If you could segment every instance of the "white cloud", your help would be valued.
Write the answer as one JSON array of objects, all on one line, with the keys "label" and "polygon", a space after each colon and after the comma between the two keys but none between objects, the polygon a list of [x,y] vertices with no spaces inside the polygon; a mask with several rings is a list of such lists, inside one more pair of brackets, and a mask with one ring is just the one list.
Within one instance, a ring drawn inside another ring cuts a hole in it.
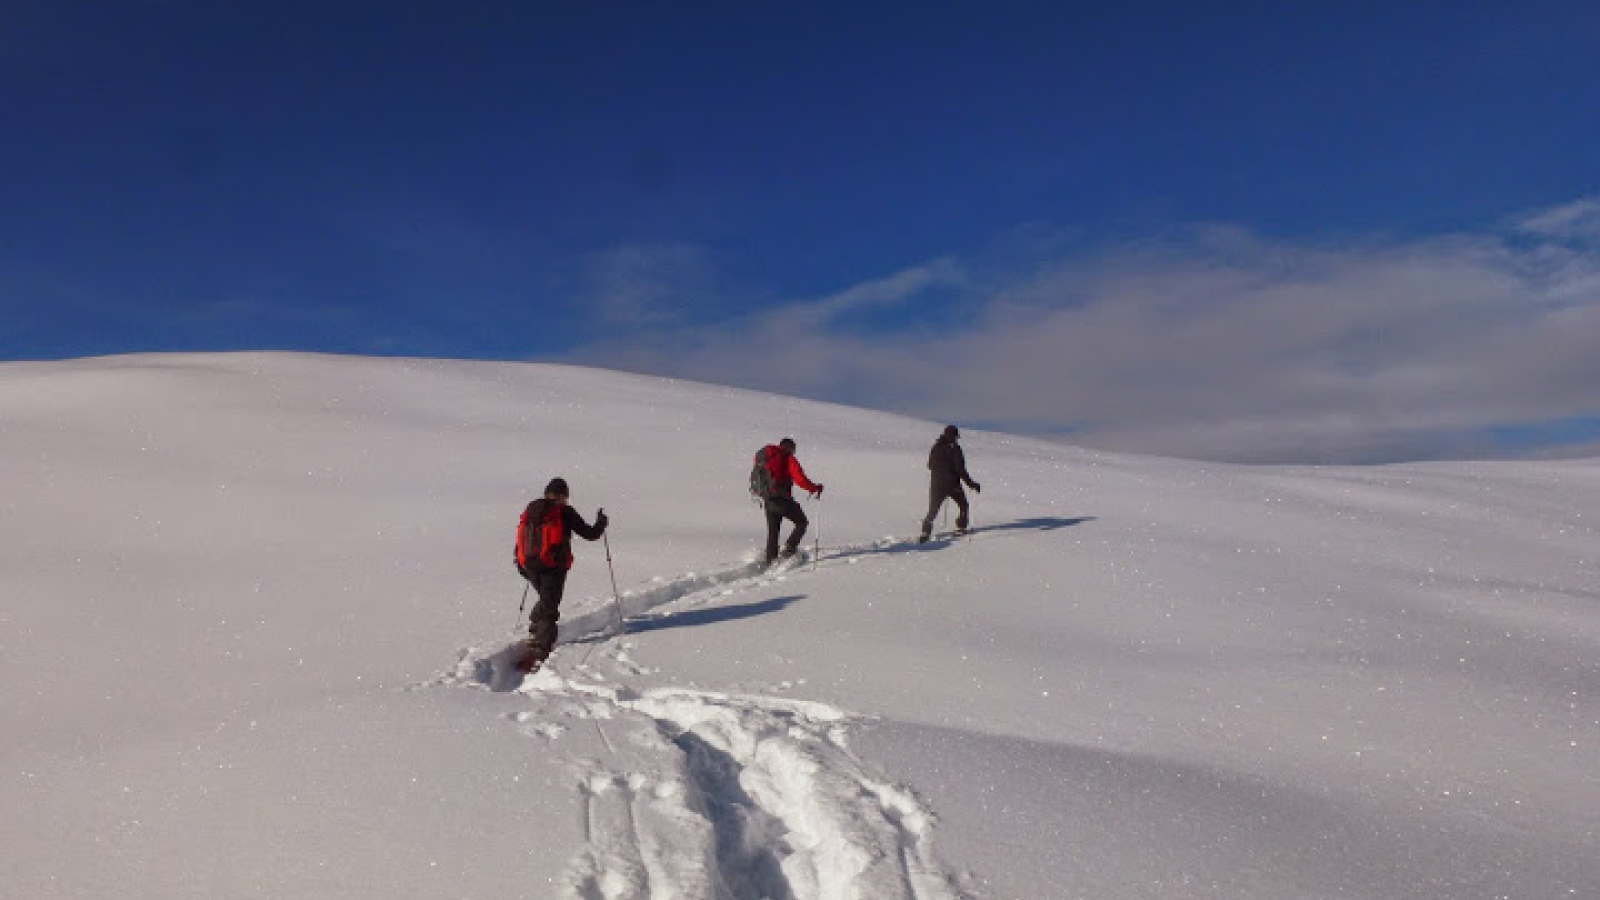
[{"label": "white cloud", "polygon": [[[643,335],[627,344],[584,350],[584,357],[624,367],[890,408],[938,420],[981,422],[1024,431],[1074,430],[1073,440],[1105,448],[1233,460],[1334,462],[1503,453],[1486,428],[1600,414],[1600,255],[1567,242],[1589,220],[1582,203],[1528,217],[1516,236],[1485,233],[1400,242],[1329,245],[1266,240],[1236,228],[1198,228],[1182,239],[1060,259],[1013,274],[983,295],[972,294],[967,326],[941,332],[918,326],[917,300],[931,288],[974,290],[956,261],[915,267],[824,299],[730,322]],[[901,331],[852,328],[837,313],[861,304],[901,304],[908,326]],[[1534,233],[1560,237],[1528,241]]]}]

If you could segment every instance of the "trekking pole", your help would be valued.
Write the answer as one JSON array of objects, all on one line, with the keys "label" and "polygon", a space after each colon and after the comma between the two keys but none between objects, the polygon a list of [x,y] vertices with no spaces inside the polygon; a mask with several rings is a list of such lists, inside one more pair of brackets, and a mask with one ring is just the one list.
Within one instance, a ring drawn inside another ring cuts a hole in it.
[{"label": "trekking pole", "polygon": [[821,508],[822,496],[818,494],[817,499],[818,503],[817,516],[817,528],[814,537],[813,568],[814,572],[817,567],[817,563],[820,556],[820,535],[822,528],[822,519]]},{"label": "trekking pole", "polygon": [[522,619],[529,587],[530,583],[525,583],[522,599],[519,604],[517,624],[513,631],[520,630],[522,623]]},{"label": "trekking pole", "polygon": [[617,627],[617,632],[620,636],[625,630],[625,625],[620,603],[620,594],[618,590],[611,553],[609,546],[609,535],[602,534],[613,591],[614,610]]}]

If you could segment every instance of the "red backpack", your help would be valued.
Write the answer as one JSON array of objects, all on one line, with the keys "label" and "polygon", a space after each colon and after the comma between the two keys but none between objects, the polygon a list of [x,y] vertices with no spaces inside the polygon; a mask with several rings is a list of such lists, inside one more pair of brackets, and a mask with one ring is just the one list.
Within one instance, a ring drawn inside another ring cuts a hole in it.
[{"label": "red backpack", "polygon": [[760,501],[779,496],[783,493],[781,486],[788,477],[788,455],[777,445],[767,445],[756,453],[750,479],[750,493]]},{"label": "red backpack", "polygon": [[517,570],[527,576],[531,562],[537,561],[542,568],[570,568],[573,562],[564,515],[564,507],[544,500],[535,500],[526,507],[519,521],[516,534],[515,559]]}]

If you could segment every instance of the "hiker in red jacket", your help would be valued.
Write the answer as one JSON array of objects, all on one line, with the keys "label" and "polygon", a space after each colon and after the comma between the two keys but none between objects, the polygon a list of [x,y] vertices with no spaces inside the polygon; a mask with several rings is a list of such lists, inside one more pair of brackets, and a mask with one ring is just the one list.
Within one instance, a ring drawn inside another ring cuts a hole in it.
[{"label": "hiker in red jacket", "polygon": [[776,445],[769,445],[762,449],[762,462],[766,475],[762,500],[767,524],[767,538],[763,560],[769,565],[779,556],[779,535],[783,520],[788,519],[794,527],[784,545],[782,556],[789,557],[796,553],[808,526],[807,516],[792,495],[792,489],[796,484],[816,498],[823,493],[823,485],[811,482],[794,454],[796,447],[794,439],[785,437]]},{"label": "hiker in red jacket", "polygon": [[538,597],[530,616],[529,654],[522,664],[535,669],[551,654],[557,640],[559,612],[568,571],[572,565],[571,534],[576,534],[590,541],[598,540],[606,530],[609,518],[600,510],[592,527],[569,503],[569,490],[566,480],[558,477],[550,481],[542,498],[531,502],[523,513],[526,530],[519,528],[516,555],[517,570],[533,585]]}]

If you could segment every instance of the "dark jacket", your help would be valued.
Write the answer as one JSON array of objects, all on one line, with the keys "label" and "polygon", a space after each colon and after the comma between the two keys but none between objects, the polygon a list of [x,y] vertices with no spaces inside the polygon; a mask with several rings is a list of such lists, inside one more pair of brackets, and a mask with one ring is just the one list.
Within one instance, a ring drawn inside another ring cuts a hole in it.
[{"label": "dark jacket", "polygon": [[[570,504],[563,504],[561,513],[563,529],[562,539],[552,546],[552,554],[557,564],[553,566],[547,565],[540,560],[537,553],[531,555],[527,568],[531,571],[548,570],[554,568],[566,569],[572,566],[571,534],[575,533],[586,540],[595,541],[603,535],[607,522],[602,516],[592,527]],[[528,521],[535,530],[533,546],[536,551],[542,545],[537,530],[551,502],[547,499],[541,498],[530,503],[527,510]]]},{"label": "dark jacket", "polygon": [[956,440],[941,436],[931,448],[928,461],[928,467],[931,473],[933,490],[950,492],[958,490],[962,482],[976,489],[976,484],[967,471],[963,451]]}]

